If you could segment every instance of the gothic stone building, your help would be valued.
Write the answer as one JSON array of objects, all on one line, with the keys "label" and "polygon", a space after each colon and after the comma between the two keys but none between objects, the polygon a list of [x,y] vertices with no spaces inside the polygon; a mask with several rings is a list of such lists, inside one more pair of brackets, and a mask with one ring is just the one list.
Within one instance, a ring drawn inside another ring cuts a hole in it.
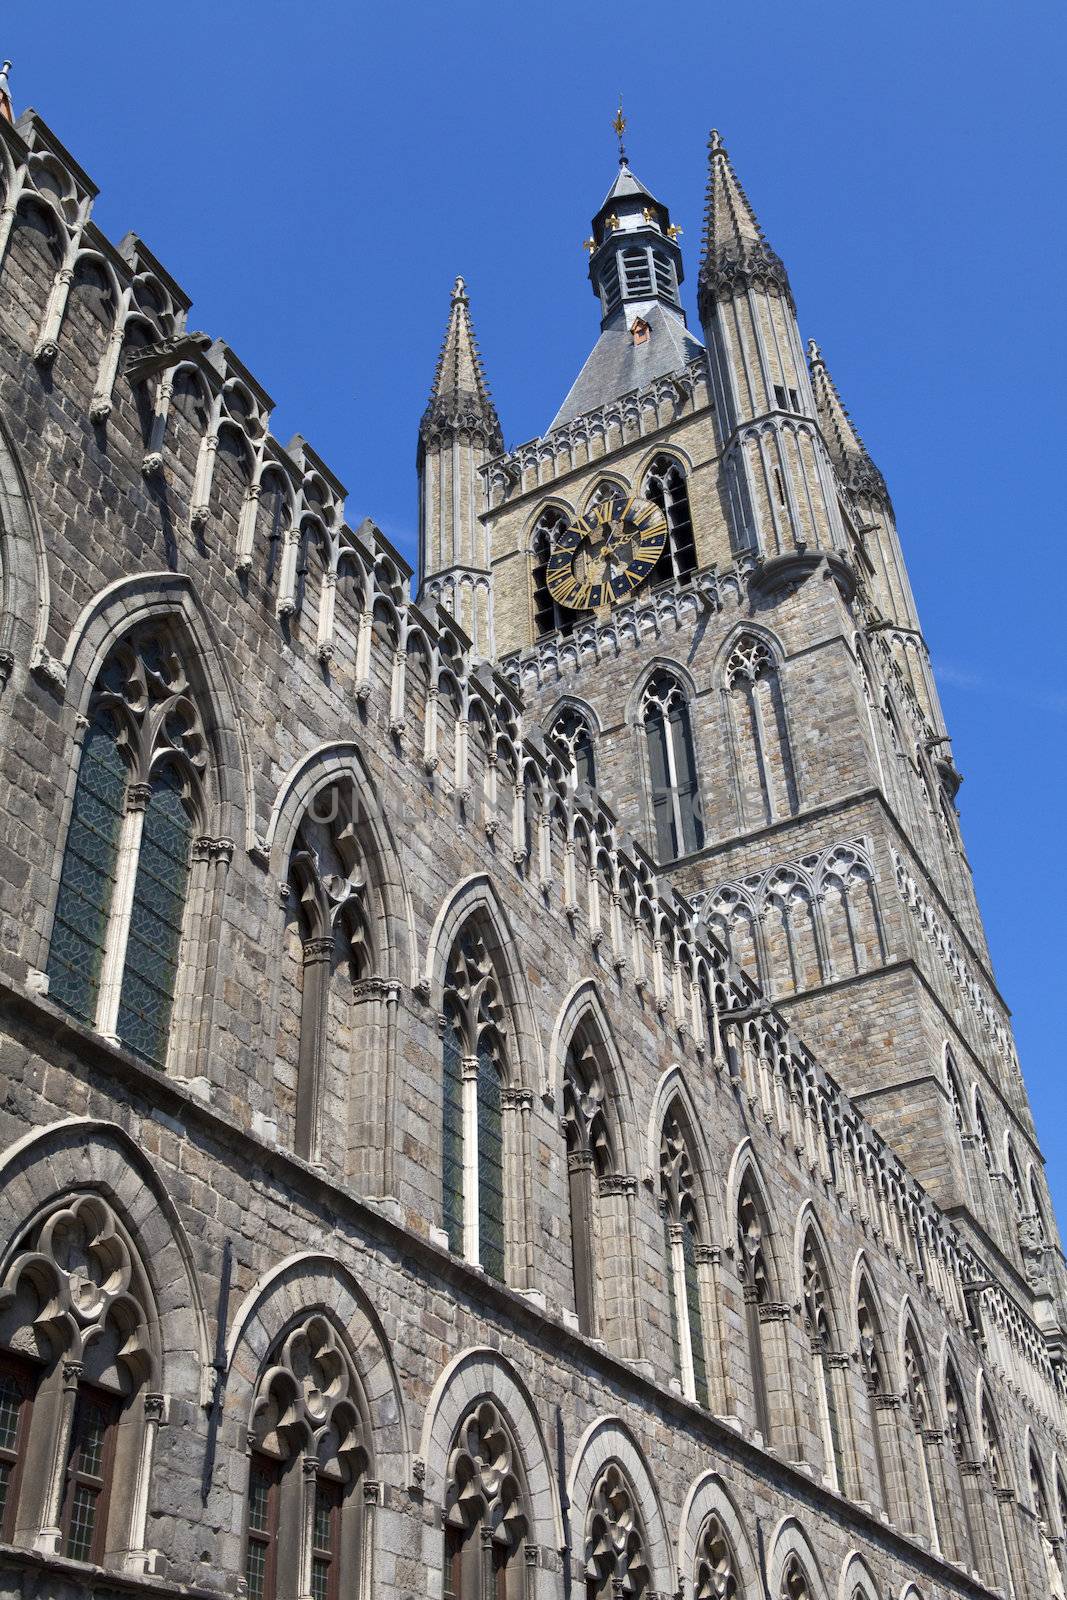
[{"label": "gothic stone building", "polygon": [[589,271],[602,319],[594,348],[544,437],[505,450],[459,279],[419,443],[420,584],[372,522],[347,523],[344,488],[308,442],[270,435],[271,400],[226,342],[189,329],[187,296],[136,234],[114,245],[91,220],[95,185],[35,111],[0,131],[0,1597],[241,1596],[254,1600],[933,1600],[1062,1595],[1067,1497],[1067,1278],[1006,1008],[992,975],[954,803],[957,775],[887,493],[814,344],[803,349],[787,274],[713,135],[696,335],[681,310],[678,229],[624,161],[591,229]]}]

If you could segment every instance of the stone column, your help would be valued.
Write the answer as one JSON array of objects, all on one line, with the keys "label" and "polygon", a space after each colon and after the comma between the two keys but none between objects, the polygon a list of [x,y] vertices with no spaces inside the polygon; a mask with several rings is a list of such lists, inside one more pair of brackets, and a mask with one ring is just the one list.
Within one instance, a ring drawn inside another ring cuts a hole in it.
[{"label": "stone column", "polygon": [[611,1254],[604,1261],[604,1292],[602,1298],[605,1329],[610,1325],[614,1332],[613,1347],[624,1360],[639,1361],[644,1356],[643,1325],[639,1312],[640,1300],[638,1261],[634,1247],[637,1180],[629,1175],[611,1174],[601,1178],[598,1185],[601,1208],[602,1237],[611,1239]]},{"label": "stone column", "polygon": [[46,1487],[40,1528],[33,1541],[35,1549],[45,1554],[58,1554],[62,1537],[60,1517],[79,1386],[83,1369],[79,1360],[64,1360],[62,1364],[62,1387],[46,1470]]}]

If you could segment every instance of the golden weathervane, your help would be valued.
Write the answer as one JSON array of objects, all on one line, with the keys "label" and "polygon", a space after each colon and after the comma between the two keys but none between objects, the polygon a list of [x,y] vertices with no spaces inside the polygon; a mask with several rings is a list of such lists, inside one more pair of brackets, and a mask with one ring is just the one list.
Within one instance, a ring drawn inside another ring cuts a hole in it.
[{"label": "golden weathervane", "polygon": [[623,136],[627,126],[627,120],[624,115],[623,109],[622,96],[620,91],[618,108],[612,123],[612,126],[618,140],[619,148],[620,164],[627,160],[623,141]]}]

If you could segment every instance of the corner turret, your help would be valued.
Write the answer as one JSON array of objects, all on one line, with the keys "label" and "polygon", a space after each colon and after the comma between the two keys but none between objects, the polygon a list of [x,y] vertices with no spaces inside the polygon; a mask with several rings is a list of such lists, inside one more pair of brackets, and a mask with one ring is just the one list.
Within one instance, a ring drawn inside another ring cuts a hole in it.
[{"label": "corner turret", "polygon": [[418,467],[420,490],[419,580],[421,597],[437,600],[470,636],[477,656],[492,657],[493,649],[489,538],[479,518],[484,492],[478,470],[486,461],[503,450],[503,437],[474,335],[465,281],[458,276],[453,287],[449,319],[428,403],[419,426]]}]

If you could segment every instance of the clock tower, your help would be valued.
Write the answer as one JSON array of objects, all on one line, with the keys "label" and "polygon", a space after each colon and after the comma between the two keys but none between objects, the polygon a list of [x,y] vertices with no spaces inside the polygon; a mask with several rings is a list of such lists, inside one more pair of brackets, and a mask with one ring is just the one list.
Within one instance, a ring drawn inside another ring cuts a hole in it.
[{"label": "clock tower", "polygon": [[[587,239],[589,280],[600,310],[598,337],[542,437],[502,451],[482,399],[473,429],[473,493],[449,500],[424,427],[423,597],[448,599],[448,556],[435,529],[467,528],[451,548],[472,552],[470,580],[489,595],[476,625],[478,649],[506,673],[521,697],[521,728],[545,734],[546,764],[567,763],[575,791],[575,852],[582,850],[581,795],[592,784],[647,862],[651,883],[680,892],[808,1042],[934,1193],[984,1234],[1004,1232],[973,1142],[957,1137],[959,1096],[947,1063],[961,1061],[1021,1144],[1033,1146],[1033,1128],[1004,1006],[994,983],[954,801],[959,783],[884,479],[861,442],[818,346],[803,344],[787,269],[767,239],[718,134],[712,133],[698,293],[701,339],[686,323],[679,227],[623,158]],[[451,320],[446,350],[470,336],[465,302]],[[476,355],[465,362],[487,396]]]}]

